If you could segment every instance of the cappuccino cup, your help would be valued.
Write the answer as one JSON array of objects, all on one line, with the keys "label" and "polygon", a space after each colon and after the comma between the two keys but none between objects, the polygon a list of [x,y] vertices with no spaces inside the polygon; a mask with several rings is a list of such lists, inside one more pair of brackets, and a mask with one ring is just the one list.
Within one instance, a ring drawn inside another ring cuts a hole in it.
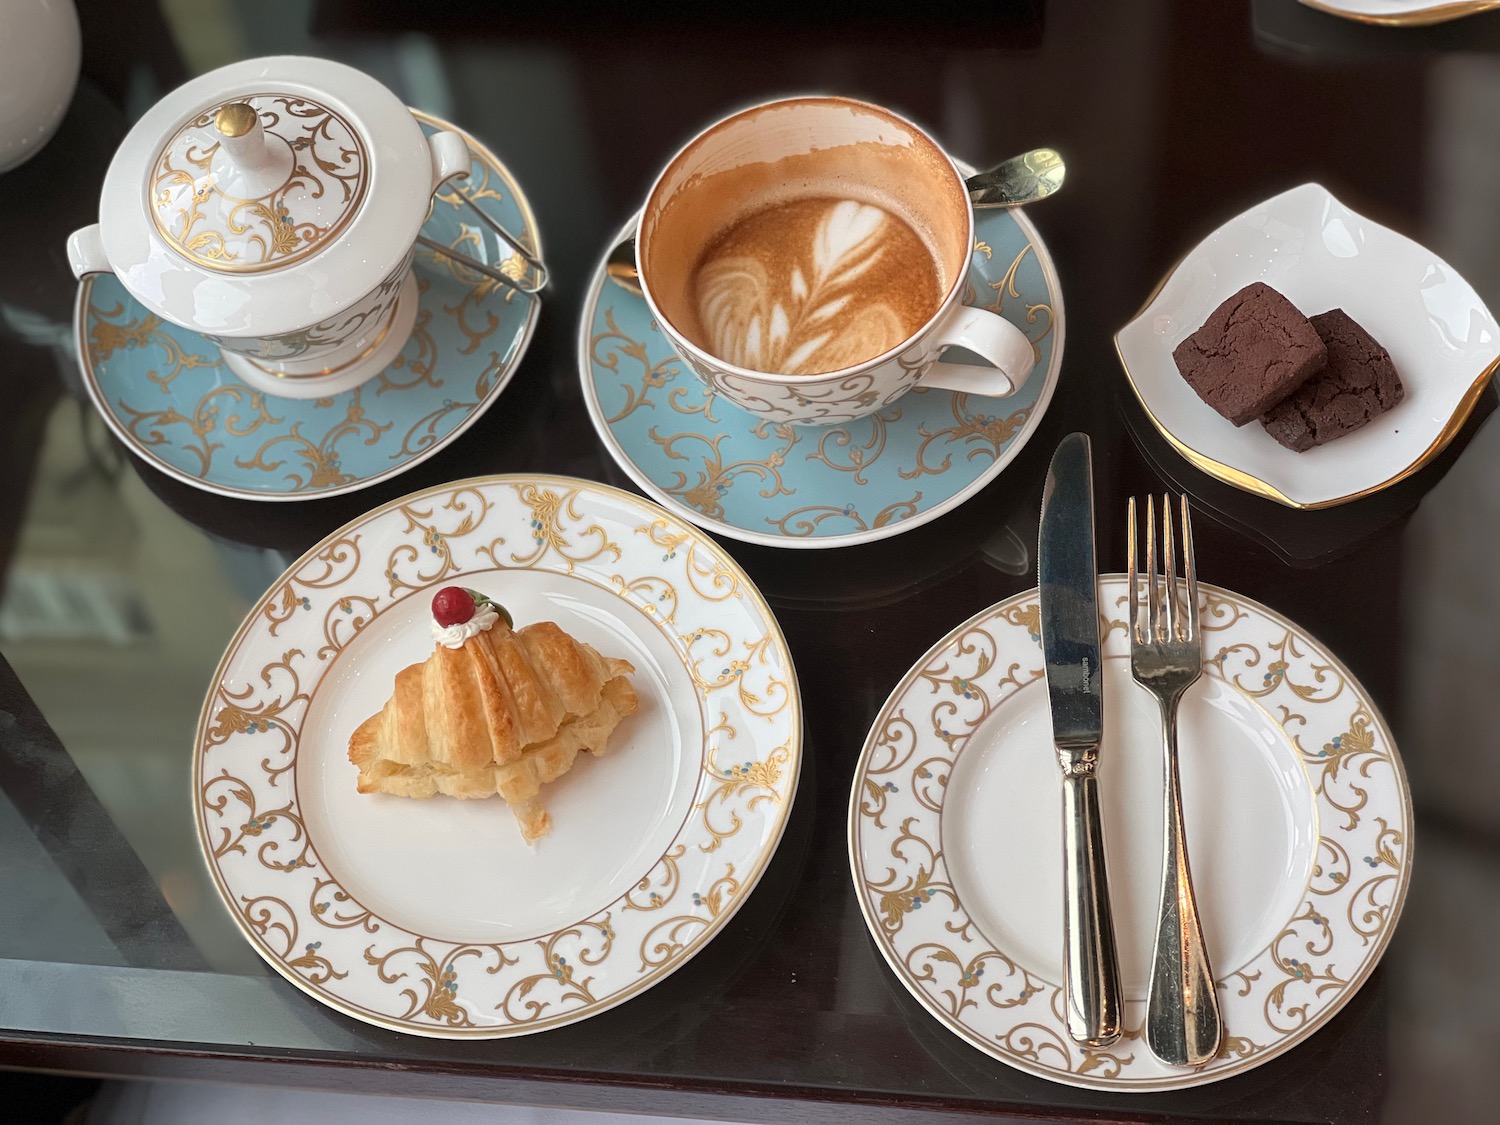
[{"label": "cappuccino cup", "polygon": [[[811,425],[840,424],[879,410],[920,385],[1001,398],[1021,389],[1035,364],[1035,348],[1023,332],[997,313],[962,304],[974,241],[974,214],[963,176],[948,155],[920,128],[882,107],[839,97],[797,97],[766,103],[732,115],[699,134],[671,160],[653,185],[641,214],[636,241],[638,280],[653,317],[680,358],[711,390],[749,412],[772,421]],[[944,362],[940,356],[954,346],[984,359],[989,366]]]}]

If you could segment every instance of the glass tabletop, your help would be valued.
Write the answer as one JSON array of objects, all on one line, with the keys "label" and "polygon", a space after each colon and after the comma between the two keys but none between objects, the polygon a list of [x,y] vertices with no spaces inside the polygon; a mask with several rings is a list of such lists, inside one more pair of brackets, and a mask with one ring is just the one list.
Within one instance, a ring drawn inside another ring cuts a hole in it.
[{"label": "glass tabletop", "polygon": [[[1044,0],[1008,5],[871,6],[860,20],[747,7],[668,18],[603,6],[527,12],[226,0],[211,4],[81,4],[84,74],[61,131],[33,161],[0,177],[0,368],[5,374],[0,698],[0,1064],[27,1065],[27,1045],[143,1047],[157,1053],[316,1063],[803,1099],[832,1105],[1089,1117],[1328,1121],[1476,1118],[1498,1099],[1500,973],[1486,950],[1500,920],[1496,644],[1500,596],[1492,579],[1500,454],[1490,389],[1444,455],[1401,484],[1345,506],[1296,512],[1219,484],[1185,462],[1150,425],[1125,382],[1112,340],[1175,262],[1219,223],[1280,190],[1311,181],[1446,258],[1492,308],[1500,307],[1500,221],[1492,204],[1500,185],[1500,15],[1409,31],[1365,27],[1283,0],[1215,4]],[[1025,450],[974,498],[932,522],[884,541],[823,551],[793,551],[721,539],[773,605],[796,663],[806,714],[805,772],[784,840],[743,910],[697,958],[643,996],[575,1026],[493,1043],[429,1041],[365,1026],[313,1002],[262,964],[221,904],[196,845],[190,786],[194,726],[214,667],[247,610],[302,551],[351,518],[404,493],[464,476],[527,471],[567,474],[637,490],[594,434],[580,391],[577,338],[587,279],[671,152],[706,123],[758,98],[825,89],[888,105],[927,125],[949,150],[979,168],[1040,144],[1066,154],[1067,189],[1030,211],[1066,292],[1066,347],[1056,394]],[[1292,1052],[1234,1079],[1188,1092],[1130,1095],[1075,1090],[1009,1069],[955,1038],[904,991],[869,935],[851,884],[846,839],[849,785],[870,724],[891,689],[937,638],[981,609],[1034,585],[1042,478],[1056,442],[1075,429],[1092,435],[1101,569],[1123,568],[1125,498],[1169,487],[1193,497],[1199,576],[1265,603],[1318,637],[1361,680],[1392,726],[1410,777],[1420,844],[1403,918],[1381,967],[1333,1021]],[[494,150],[531,199],[552,277],[528,354],[495,406],[453,444],[406,472],[345,496],[272,504],[212,495],[163,474],[120,446],[83,393],[73,345],[74,284],[62,249],[68,232],[96,220],[103,169],[130,122],[179,81],[232,60],[274,53],[320,54],[367,70],[413,106],[459,125]]]}]

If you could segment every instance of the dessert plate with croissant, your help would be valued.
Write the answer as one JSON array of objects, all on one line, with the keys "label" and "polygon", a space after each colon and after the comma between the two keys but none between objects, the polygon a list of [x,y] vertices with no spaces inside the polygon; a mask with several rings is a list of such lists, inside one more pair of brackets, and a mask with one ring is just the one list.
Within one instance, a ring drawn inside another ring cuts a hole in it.
[{"label": "dessert plate with croissant", "polygon": [[254,947],[280,974],[328,1005],[372,1024],[428,1036],[488,1038],[524,1034],[574,1022],[635,996],[685,963],[724,926],[753,888],[780,840],[800,775],[802,721],[796,677],[777,621],[741,569],[700,531],[648,501],[595,482],[526,474],[455,482],[395,500],[336,531],[297,561],[250,611],[217,669],[196,731],[195,799],[201,846],[226,905]]}]

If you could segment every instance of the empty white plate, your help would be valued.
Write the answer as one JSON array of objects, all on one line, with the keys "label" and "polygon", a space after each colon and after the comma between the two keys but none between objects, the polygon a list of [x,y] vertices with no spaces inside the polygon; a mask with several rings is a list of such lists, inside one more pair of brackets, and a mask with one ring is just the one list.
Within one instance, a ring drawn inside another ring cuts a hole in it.
[{"label": "empty white plate", "polygon": [[1069,1040],[1063,1006],[1063,853],[1061,775],[1052,743],[1035,589],[985,610],[935,644],[899,684],[873,724],[855,775],[850,812],[850,854],[858,898],[876,943],[901,981],[934,1017],[977,1049],[1022,1070],[1071,1085],[1126,1091],[1164,1090],[1204,1084],[1246,1071],[1304,1041],[1351,998],[1378,962],[1399,917],[1411,868],[1411,804],[1399,755],[1369,696],[1337,660],[1297,626],[1247,598],[1200,583],[1204,674],[1183,699],[1179,725],[1183,795],[1196,894],[1219,991],[1226,1038],[1219,1054],[1199,1069],[1170,1067],[1151,1055],[1141,1037],[1163,849],[1163,756],[1157,704],[1130,676],[1123,575],[1099,579],[1106,720],[1098,768],[1109,882],[1124,989],[1124,1036],[1109,1048],[1086,1048]]}]

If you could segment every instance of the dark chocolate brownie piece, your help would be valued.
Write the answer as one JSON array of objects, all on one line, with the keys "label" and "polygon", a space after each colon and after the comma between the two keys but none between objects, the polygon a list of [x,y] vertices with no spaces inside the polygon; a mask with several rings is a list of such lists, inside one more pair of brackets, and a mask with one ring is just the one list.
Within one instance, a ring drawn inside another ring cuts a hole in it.
[{"label": "dark chocolate brownie piece", "polygon": [[1181,343],[1173,353],[1179,371],[1202,400],[1237,426],[1244,426],[1296,391],[1309,378],[1322,370],[1326,361],[1326,348],[1313,327],[1288,299],[1264,283],[1252,283],[1225,300],[1194,333]]},{"label": "dark chocolate brownie piece", "polygon": [[1312,317],[1311,323],[1327,347],[1327,368],[1261,418],[1268,433],[1285,447],[1300,452],[1348,434],[1397,405],[1404,398],[1404,388],[1386,349],[1340,308]]}]

